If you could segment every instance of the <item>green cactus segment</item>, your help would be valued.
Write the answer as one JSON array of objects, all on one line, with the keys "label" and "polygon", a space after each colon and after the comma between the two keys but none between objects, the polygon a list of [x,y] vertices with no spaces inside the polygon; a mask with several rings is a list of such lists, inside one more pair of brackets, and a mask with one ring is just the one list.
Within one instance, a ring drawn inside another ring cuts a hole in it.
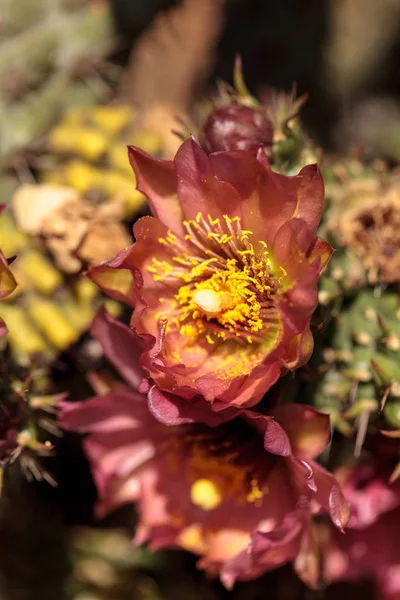
[{"label": "green cactus segment", "polygon": [[335,426],[344,433],[352,434],[351,422],[365,412],[375,415],[378,420],[382,414],[391,427],[400,427],[400,411],[399,407],[400,389],[400,299],[397,294],[387,293],[377,298],[372,291],[361,291],[351,305],[341,311],[334,321],[334,330],[330,345],[324,352],[325,372],[318,386],[316,394],[316,403],[319,408],[332,414]]},{"label": "green cactus segment", "polygon": [[34,367],[27,369],[16,363],[14,357],[7,348],[1,351],[0,378],[0,393],[3,411],[2,422],[2,443],[0,449],[0,471],[4,470],[18,459],[22,471],[28,479],[45,480],[54,486],[55,481],[51,474],[44,467],[41,458],[52,454],[54,437],[60,433],[55,421],[56,405],[63,395],[52,393],[52,385],[47,369]]},{"label": "green cactus segment", "polygon": [[91,104],[109,95],[110,90],[100,79],[99,75],[89,69],[81,76],[84,65],[100,58],[110,51],[113,38],[112,20],[107,5],[97,6],[88,2],[69,4],[63,0],[45,0],[41,2],[26,0],[11,2],[3,0],[0,4],[2,20],[2,39],[0,43],[0,165],[5,165],[19,149],[23,149],[43,135],[59,112],[74,100]]}]

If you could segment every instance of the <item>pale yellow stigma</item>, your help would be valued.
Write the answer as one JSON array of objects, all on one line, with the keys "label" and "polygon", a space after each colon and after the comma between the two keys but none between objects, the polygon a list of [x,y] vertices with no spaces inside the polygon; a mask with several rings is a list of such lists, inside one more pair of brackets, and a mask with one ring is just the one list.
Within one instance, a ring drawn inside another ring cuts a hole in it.
[{"label": "pale yellow stigma", "polygon": [[219,315],[223,307],[221,294],[211,289],[199,289],[193,294],[192,299],[196,306],[202,310],[206,315],[210,316],[214,316]]},{"label": "pale yellow stigma", "polygon": [[209,479],[201,478],[194,482],[191,488],[190,494],[191,502],[204,510],[209,511],[218,507],[222,501],[222,496],[220,491],[215,483]]}]

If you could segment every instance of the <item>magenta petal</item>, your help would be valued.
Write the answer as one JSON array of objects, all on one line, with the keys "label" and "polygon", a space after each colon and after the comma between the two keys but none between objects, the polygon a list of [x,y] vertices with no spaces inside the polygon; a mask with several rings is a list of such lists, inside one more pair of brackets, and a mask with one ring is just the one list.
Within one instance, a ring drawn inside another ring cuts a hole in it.
[{"label": "magenta petal", "polygon": [[137,390],[145,375],[139,364],[139,358],[144,349],[140,347],[138,336],[127,326],[116,320],[109,314],[103,310],[98,313],[93,322],[91,328],[91,333],[100,343],[104,353],[107,358],[124,378],[126,382],[130,384],[134,390]]},{"label": "magenta petal", "polygon": [[[147,409],[144,397],[129,390],[119,388],[102,396],[96,396],[85,401],[77,402],[71,402],[63,401],[59,402],[59,424],[63,429],[82,433],[109,432],[131,430],[139,425],[143,420],[143,413],[146,414]],[[114,442],[118,444],[117,437]]]},{"label": "magenta petal", "polygon": [[227,589],[231,590],[236,580],[251,579],[258,576],[264,572],[271,570],[288,562],[295,557],[300,543],[300,538],[303,526],[301,514],[292,513],[286,516],[282,524],[271,532],[265,533],[261,531],[257,531],[253,534],[251,543],[247,549],[239,553],[227,562],[221,569],[221,581]]},{"label": "magenta petal", "polygon": [[321,507],[330,514],[333,524],[342,531],[348,522],[350,515],[350,507],[344,496],[338,483],[334,477],[319,464],[311,461],[311,466],[313,470],[315,480],[317,487],[317,500]]},{"label": "magenta petal", "polygon": [[292,452],[289,439],[284,430],[274,418],[270,416],[264,415],[247,410],[244,410],[237,414],[243,414],[246,420],[250,420],[255,429],[264,436],[264,448],[269,452],[281,456],[290,456]]},{"label": "magenta petal", "polygon": [[298,200],[296,213],[294,217],[304,220],[308,225],[314,234],[321,220],[323,209],[324,189],[324,185],[322,177],[317,165],[306,165],[296,177],[298,182],[297,195]]},{"label": "magenta petal", "polygon": [[321,238],[317,237],[312,243],[308,251],[307,257],[311,265],[315,260],[319,260],[319,271],[321,272],[326,265],[329,261],[334,251],[332,247],[328,242]]},{"label": "magenta petal", "polygon": [[190,402],[186,399],[162,391],[153,385],[148,394],[148,403],[150,412],[157,420],[165,425],[173,426],[197,422],[203,423],[211,427],[215,427],[230,418],[222,412],[213,412],[205,404]]},{"label": "magenta petal", "polygon": [[297,458],[305,460],[311,459],[319,456],[330,440],[330,420],[329,415],[320,412],[311,406],[292,403],[287,404],[283,404],[275,408],[272,413],[275,418],[282,426],[289,438],[293,453]]},{"label": "magenta petal", "polygon": [[134,246],[134,244],[120,252],[112,259],[91,267],[86,271],[86,276],[98,286],[104,293],[121,302],[125,303],[130,306],[134,306],[136,290],[141,287],[142,281],[139,273],[132,263],[131,256]]},{"label": "magenta petal", "polygon": [[137,189],[143,193],[146,197],[150,206],[153,216],[157,217],[164,225],[178,234],[182,233],[182,211],[177,198],[177,180],[173,161],[160,160],[156,159],[138,148],[132,146],[128,146],[128,154],[131,165],[135,172],[137,180]]},{"label": "magenta petal", "polygon": [[285,432],[279,424],[273,419],[269,419],[266,423],[266,427],[264,437],[264,448],[268,451],[274,454],[281,456],[287,456],[291,455],[292,451],[289,439]]},{"label": "magenta petal", "polygon": [[220,180],[216,174],[209,156],[204,152],[194,139],[190,139],[182,144],[175,157],[175,162],[178,181],[178,196],[186,219],[194,219],[199,212],[216,217],[231,213],[233,207],[239,207],[240,197],[233,186],[229,183]]}]

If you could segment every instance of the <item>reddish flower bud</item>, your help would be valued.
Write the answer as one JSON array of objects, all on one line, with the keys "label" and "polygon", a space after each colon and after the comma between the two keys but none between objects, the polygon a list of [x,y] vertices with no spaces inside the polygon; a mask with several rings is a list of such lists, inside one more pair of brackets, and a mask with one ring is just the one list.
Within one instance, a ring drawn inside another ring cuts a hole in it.
[{"label": "reddish flower bud", "polygon": [[267,120],[261,110],[240,104],[234,104],[217,108],[209,115],[204,124],[200,133],[200,141],[205,150],[209,152],[224,151],[249,150],[261,146],[268,147],[272,146],[273,136],[273,128],[271,122]]}]

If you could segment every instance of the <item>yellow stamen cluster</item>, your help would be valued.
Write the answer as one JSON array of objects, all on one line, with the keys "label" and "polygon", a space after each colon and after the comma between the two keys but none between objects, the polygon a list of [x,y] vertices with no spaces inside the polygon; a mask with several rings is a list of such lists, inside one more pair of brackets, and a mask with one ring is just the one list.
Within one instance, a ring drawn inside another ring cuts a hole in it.
[{"label": "yellow stamen cluster", "polygon": [[194,342],[201,334],[212,345],[218,337],[224,339],[229,335],[243,338],[251,343],[257,333],[263,329],[267,320],[271,296],[286,274],[282,268],[276,273],[270,258],[267,245],[263,242],[258,243],[259,249],[257,253],[249,238],[253,232],[241,229],[239,217],[231,218],[225,215],[223,220],[208,215],[206,220],[200,212],[195,219],[183,222],[187,232],[185,236],[186,244],[169,231],[166,237],[158,240],[160,244],[172,250],[171,260],[160,260],[154,257],[151,265],[147,267],[155,281],[165,281],[170,285],[173,281],[178,288],[174,297],[177,303],[174,317],[170,320],[181,333]]}]

